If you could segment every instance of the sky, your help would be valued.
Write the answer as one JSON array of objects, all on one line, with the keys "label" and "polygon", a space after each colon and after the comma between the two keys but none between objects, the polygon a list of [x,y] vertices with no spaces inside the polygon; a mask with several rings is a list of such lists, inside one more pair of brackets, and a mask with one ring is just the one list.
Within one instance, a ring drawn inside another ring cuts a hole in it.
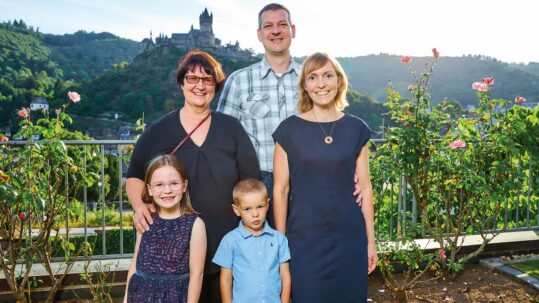
[{"label": "sky", "polygon": [[[396,55],[430,56],[432,47],[436,47],[442,56],[485,55],[506,62],[526,63],[539,61],[539,20],[537,16],[539,1],[533,0],[444,0],[283,0],[279,2],[289,8],[297,32],[291,48],[293,56],[304,56],[321,50],[337,57],[348,57],[384,53]],[[187,33],[192,25],[199,29],[199,16],[206,7],[213,16],[213,32],[224,44],[239,41],[242,48],[253,48],[257,54],[264,51],[256,35],[258,11],[271,1],[253,0],[26,0],[0,0],[0,21],[19,19],[45,33],[64,34],[81,30],[99,32],[106,31],[121,37],[140,41],[152,32],[154,37],[160,34]]]}]

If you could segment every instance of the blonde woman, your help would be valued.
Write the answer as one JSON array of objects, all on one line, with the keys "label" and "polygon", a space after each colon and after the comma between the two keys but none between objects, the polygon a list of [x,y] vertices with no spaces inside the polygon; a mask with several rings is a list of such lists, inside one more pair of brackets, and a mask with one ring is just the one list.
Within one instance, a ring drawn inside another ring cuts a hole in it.
[{"label": "blonde woman", "polygon": [[[287,233],[291,254],[292,299],[294,303],[338,302],[367,302],[367,275],[375,269],[378,258],[375,247],[372,189],[369,176],[367,143],[370,137],[370,129],[360,118],[341,112],[347,104],[345,99],[348,83],[342,67],[334,58],[322,53],[316,53],[305,59],[299,81],[300,97],[298,107],[300,114],[284,120],[273,134],[276,144],[274,156],[274,212],[276,229]],[[358,179],[358,184],[363,194],[363,200],[359,208],[354,195],[354,174]]]}]

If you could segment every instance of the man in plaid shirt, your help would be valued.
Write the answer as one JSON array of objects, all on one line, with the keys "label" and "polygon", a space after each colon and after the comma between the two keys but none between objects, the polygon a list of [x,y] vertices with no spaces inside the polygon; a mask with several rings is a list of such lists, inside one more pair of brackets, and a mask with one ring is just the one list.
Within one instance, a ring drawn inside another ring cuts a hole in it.
[{"label": "man in plaid shirt", "polygon": [[[257,35],[265,50],[264,58],[259,62],[232,73],[227,80],[218,104],[217,110],[239,119],[246,130],[255,148],[260,165],[262,180],[266,186],[271,198],[273,187],[273,164],[274,142],[272,135],[281,121],[297,113],[297,101],[299,96],[298,83],[301,66],[295,62],[290,54],[290,47],[292,40],[295,36],[295,26],[291,21],[289,9],[279,4],[273,3],[265,6],[259,13]],[[268,219],[273,227],[273,221],[272,208],[270,205]]]}]

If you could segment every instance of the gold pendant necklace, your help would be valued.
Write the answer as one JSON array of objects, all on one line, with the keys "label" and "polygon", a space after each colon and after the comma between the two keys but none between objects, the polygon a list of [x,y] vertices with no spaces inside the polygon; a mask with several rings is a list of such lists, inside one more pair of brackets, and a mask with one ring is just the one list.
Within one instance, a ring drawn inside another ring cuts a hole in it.
[{"label": "gold pendant necklace", "polygon": [[314,112],[314,110],[311,111],[316,121],[322,130],[325,136],[324,141],[327,144],[331,144],[333,143],[333,139],[332,135],[336,121],[336,118],[333,122],[333,124],[330,132],[329,135],[328,135]]}]

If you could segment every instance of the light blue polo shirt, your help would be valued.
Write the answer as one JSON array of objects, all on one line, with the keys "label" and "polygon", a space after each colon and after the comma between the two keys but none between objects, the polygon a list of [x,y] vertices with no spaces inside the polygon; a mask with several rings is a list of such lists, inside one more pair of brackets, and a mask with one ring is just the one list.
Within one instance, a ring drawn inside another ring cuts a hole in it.
[{"label": "light blue polo shirt", "polygon": [[290,260],[290,253],[286,237],[280,232],[273,229],[265,222],[263,233],[259,235],[254,235],[245,229],[241,220],[239,226],[225,235],[221,242],[213,259],[212,262],[222,267],[232,270],[233,280],[233,303],[240,303],[246,302],[251,303],[257,302],[266,303],[281,303],[280,297],[282,286],[280,273],[279,269],[281,264]]}]

